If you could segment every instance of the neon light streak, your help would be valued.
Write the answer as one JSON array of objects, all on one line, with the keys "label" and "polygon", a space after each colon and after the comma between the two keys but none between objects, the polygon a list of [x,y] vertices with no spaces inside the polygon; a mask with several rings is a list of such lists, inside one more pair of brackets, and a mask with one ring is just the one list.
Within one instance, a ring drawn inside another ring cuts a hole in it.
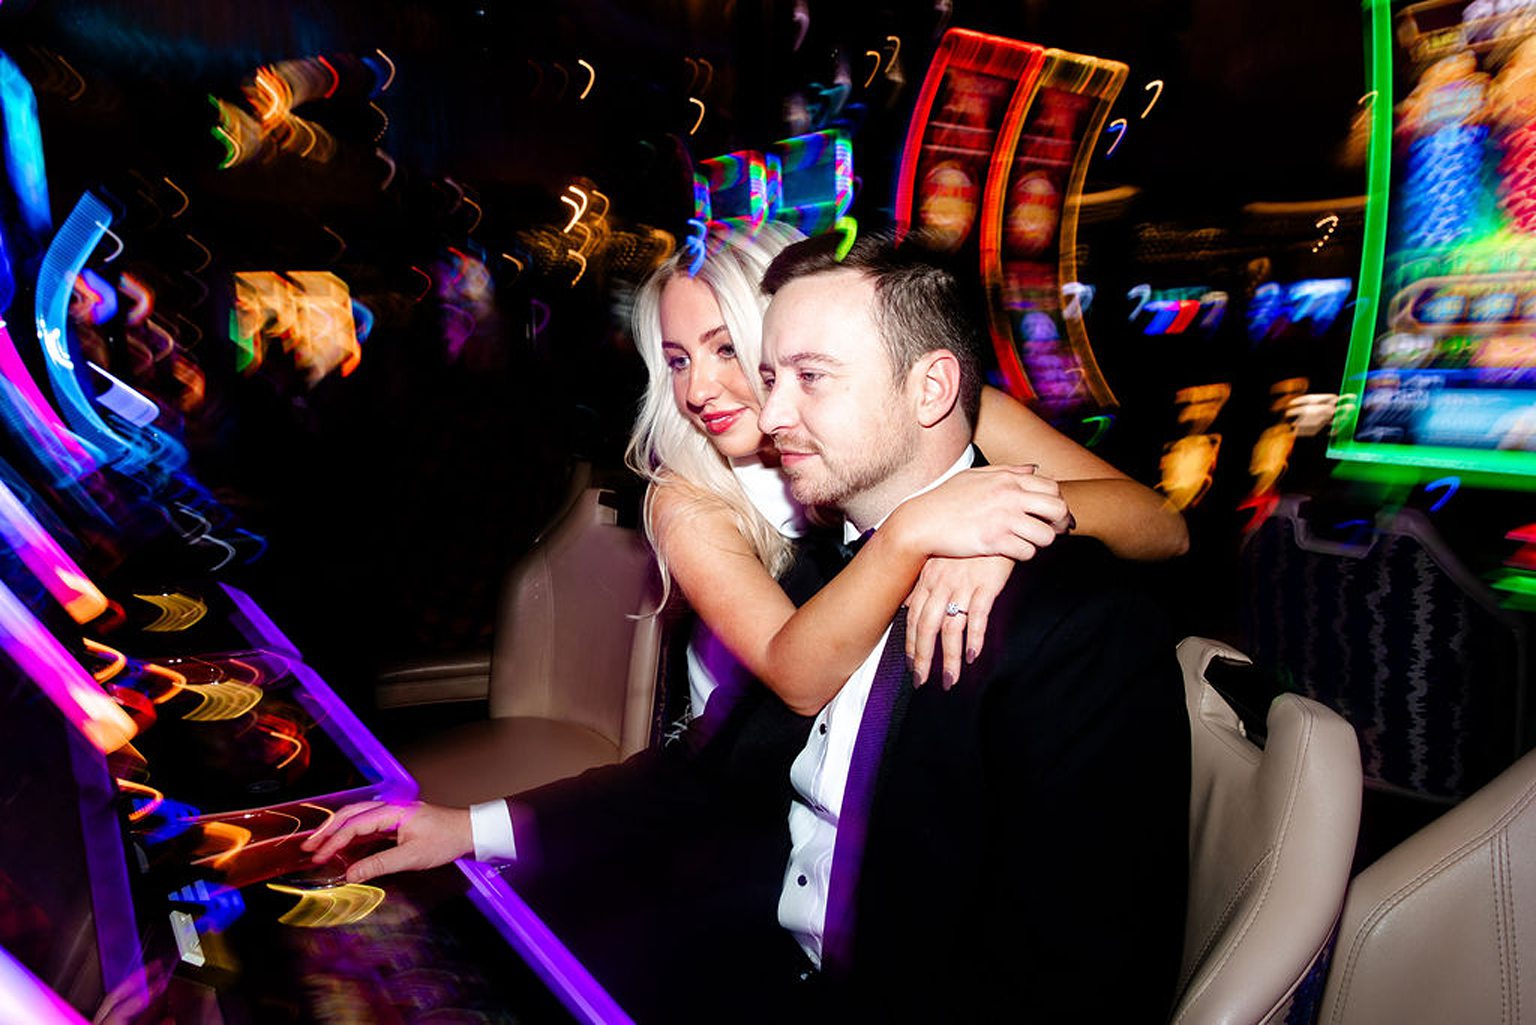
[{"label": "neon light streak", "polygon": [[1460,478],[1455,476],[1447,476],[1431,482],[1425,485],[1424,489],[1427,494],[1443,488],[1445,493],[1438,498],[1431,506],[1429,511],[1436,514],[1457,492],[1461,484]]},{"label": "neon light streak", "polygon": [[207,612],[207,604],[199,598],[178,592],[170,592],[162,594],[134,594],[133,596],[158,609],[160,613],[153,622],[144,627],[146,632],[166,633],[179,632],[187,629],[203,619]]},{"label": "neon light streak", "polygon": [[104,683],[114,678],[126,665],[126,655],[116,649],[85,637],[82,641],[86,649],[92,654],[107,660],[106,665],[94,671],[92,675],[98,683]]},{"label": "neon light streak", "polygon": [[835,252],[835,258],[839,263],[844,259],[857,238],[857,223],[855,219],[849,216],[844,216],[838,220],[835,226],[835,230],[839,231],[843,236]]},{"label": "neon light streak", "polygon": [[6,167],[26,227],[39,239],[45,237],[52,225],[47,186],[47,178],[35,94],[17,65],[0,51],[0,113],[4,117],[5,155]]},{"label": "neon light streak", "polygon": [[595,83],[595,69],[590,63],[583,59],[578,59],[577,63],[589,72],[589,81],[578,97],[578,100],[585,100],[591,91]]},{"label": "neon light streak", "polygon": [[688,134],[691,136],[695,134],[701,125],[705,115],[706,110],[705,105],[700,99],[693,97],[689,97],[689,102],[698,106],[698,116],[694,124],[690,129]]},{"label": "neon light streak", "polygon": [[1164,87],[1164,82],[1160,79],[1155,79],[1144,85],[1144,92],[1148,90],[1156,90],[1153,96],[1138,118],[1143,120],[1150,112],[1160,98]]},{"label": "neon light streak", "polygon": [[119,789],[127,793],[145,798],[142,804],[135,802],[135,806],[128,816],[130,823],[138,822],[152,814],[161,807],[165,799],[164,794],[155,788],[129,780],[118,778],[115,781]]},{"label": "neon light streak", "polygon": [[866,50],[865,56],[873,58],[874,63],[864,85],[867,90],[880,70],[882,61],[879,51],[873,50]]},{"label": "neon light streak", "polygon": [[83,624],[102,614],[108,606],[108,599],[90,580],[83,571],[59,546],[13,492],[0,481],[0,535],[54,599],[58,601],[75,621]]},{"label": "neon light streak", "polygon": [[384,899],[386,891],[374,886],[350,883],[335,887],[318,890],[305,890],[277,883],[267,883],[268,890],[298,897],[298,905],[278,918],[279,923],[302,928],[325,928],[352,924],[362,920],[372,913]]},{"label": "neon light streak", "polygon": [[112,461],[137,454],[129,442],[110,428],[96,412],[77,378],[64,333],[67,329],[69,298],[86,260],[99,242],[111,220],[111,210],[88,191],[82,196],[48,248],[39,272],[36,299],[37,332],[48,358],[49,378],[62,412],[74,430],[102,449]]},{"label": "neon light streak", "polygon": [[218,820],[200,823],[205,839],[223,847],[218,853],[200,858],[192,863],[196,865],[208,864],[212,867],[222,869],[237,854],[247,846],[252,834],[248,829]]},{"label": "neon light streak", "polygon": [[1118,146],[1123,139],[1128,123],[1125,118],[1117,118],[1109,124],[1105,131],[1115,133],[1116,137],[1107,150],[1105,156],[1107,157],[1112,156]]},{"label": "neon light streak", "polygon": [[0,647],[25,674],[36,683],[61,711],[72,725],[105,754],[118,750],[128,743],[137,731],[132,721],[21,603],[10,589],[0,583]]}]

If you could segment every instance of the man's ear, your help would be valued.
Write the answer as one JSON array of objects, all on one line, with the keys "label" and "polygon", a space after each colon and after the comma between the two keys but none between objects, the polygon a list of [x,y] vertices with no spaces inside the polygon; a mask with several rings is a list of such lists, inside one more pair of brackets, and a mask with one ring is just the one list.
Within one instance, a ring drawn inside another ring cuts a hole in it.
[{"label": "man's ear", "polygon": [[950,350],[940,349],[925,354],[916,361],[909,375],[909,384],[914,390],[917,417],[921,426],[927,428],[938,424],[953,412],[959,399],[961,374],[957,359]]}]

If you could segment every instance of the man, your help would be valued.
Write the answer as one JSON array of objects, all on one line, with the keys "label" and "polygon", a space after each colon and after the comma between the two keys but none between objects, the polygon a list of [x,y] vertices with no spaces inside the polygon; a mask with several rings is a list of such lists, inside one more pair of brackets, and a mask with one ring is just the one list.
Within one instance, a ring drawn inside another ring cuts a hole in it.
[{"label": "man", "polygon": [[[1171,639],[1148,605],[1114,580],[1116,568],[1093,543],[1066,538],[1019,567],[994,605],[987,645],[954,692],[900,685],[882,699],[874,667],[868,662],[821,713],[792,769],[791,854],[778,916],[846,1005],[889,1017],[970,1020],[1004,1005],[1038,1020],[1160,1021],[1171,1006],[1181,947],[1187,866],[1188,724]],[[956,280],[912,251],[862,238],[839,263],[828,238],[787,249],[768,270],[763,289],[774,296],[764,324],[764,431],[773,434],[798,501],[841,509],[849,539],[877,526],[900,502],[972,464],[970,441],[979,388],[972,328]]]},{"label": "man", "polygon": [[[994,605],[987,644],[959,687],[913,689],[901,660],[903,617],[834,700],[811,721],[792,715],[762,688],[749,695],[691,758],[652,752],[619,771],[599,770],[511,800],[521,877],[542,911],[641,1020],[977,1020],[1003,1009],[1029,1021],[1161,1021],[1171,1006],[1182,940],[1188,800],[1188,727],[1172,643],[1146,605],[1114,581],[1115,567],[1098,546],[1066,538],[1018,569]],[[955,278],[883,239],[861,239],[839,263],[834,236],[791,246],[771,266],[763,287],[774,296],[764,327],[764,431],[774,434],[797,499],[846,513],[845,540],[877,527],[897,504],[967,466],[979,387],[975,342]],[[805,553],[785,580],[786,591],[803,600],[837,561],[823,549]],[[431,811],[400,826],[400,845],[428,849],[440,834]],[[463,819],[454,818],[458,836],[432,856],[463,854]]]}]

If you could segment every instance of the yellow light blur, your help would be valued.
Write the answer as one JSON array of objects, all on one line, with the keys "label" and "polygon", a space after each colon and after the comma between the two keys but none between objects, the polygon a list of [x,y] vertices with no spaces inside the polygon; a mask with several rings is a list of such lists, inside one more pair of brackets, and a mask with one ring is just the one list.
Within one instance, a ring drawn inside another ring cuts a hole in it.
[{"label": "yellow light blur", "polygon": [[267,888],[275,892],[299,897],[298,905],[278,918],[280,924],[304,928],[323,928],[353,924],[366,918],[383,902],[386,893],[383,889],[370,885],[349,883],[334,887],[316,890],[306,890],[282,884],[267,883]]}]

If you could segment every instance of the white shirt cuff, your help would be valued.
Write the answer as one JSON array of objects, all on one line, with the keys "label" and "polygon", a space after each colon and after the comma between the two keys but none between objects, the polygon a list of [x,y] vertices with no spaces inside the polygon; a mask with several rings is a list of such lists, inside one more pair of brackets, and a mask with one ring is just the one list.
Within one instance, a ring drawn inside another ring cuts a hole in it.
[{"label": "white shirt cuff", "polygon": [[472,838],[475,860],[485,862],[499,860],[510,861],[516,859],[516,847],[510,811],[504,798],[471,805],[470,810]]}]

